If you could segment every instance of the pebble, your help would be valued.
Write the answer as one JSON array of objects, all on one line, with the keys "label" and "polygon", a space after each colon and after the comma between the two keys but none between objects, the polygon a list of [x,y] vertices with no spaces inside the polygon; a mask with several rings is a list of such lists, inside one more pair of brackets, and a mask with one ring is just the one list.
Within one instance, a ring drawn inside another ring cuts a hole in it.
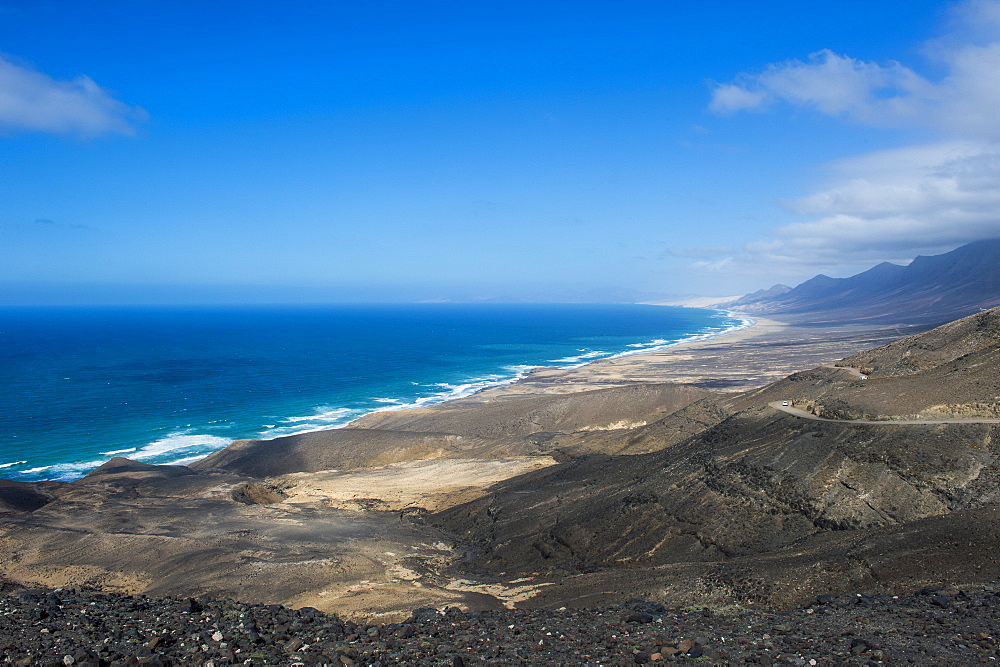
[{"label": "pebble", "polygon": [[[648,665],[695,661],[713,664],[877,665],[886,663],[943,664],[995,662],[999,654],[995,620],[1000,614],[1000,595],[993,590],[967,591],[936,588],[897,598],[875,595],[819,596],[813,606],[777,612],[756,609],[724,610],[709,614],[666,608],[656,602],[633,600],[601,609],[501,610],[464,613],[456,608],[417,610],[405,623],[361,626],[310,608],[299,609],[204,599],[160,599],[72,590],[34,591],[0,595],[0,663],[28,665],[118,666],[197,665],[220,667],[231,665],[448,665],[455,666],[533,664],[597,665]],[[39,619],[37,609],[57,606],[56,612]],[[864,623],[860,623],[859,604],[864,607]],[[809,614],[821,607],[827,613]]]}]

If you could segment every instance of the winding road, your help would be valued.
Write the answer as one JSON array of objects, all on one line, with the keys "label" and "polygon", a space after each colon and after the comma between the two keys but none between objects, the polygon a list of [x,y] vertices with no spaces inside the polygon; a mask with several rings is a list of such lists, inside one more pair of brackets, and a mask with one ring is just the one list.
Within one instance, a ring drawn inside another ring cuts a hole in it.
[{"label": "winding road", "polygon": [[863,425],[893,426],[898,425],[923,425],[946,424],[1000,424],[1000,418],[964,418],[921,420],[857,420],[824,418],[791,406],[782,405],[782,401],[775,401],[767,404],[771,407],[796,417],[817,421]]}]

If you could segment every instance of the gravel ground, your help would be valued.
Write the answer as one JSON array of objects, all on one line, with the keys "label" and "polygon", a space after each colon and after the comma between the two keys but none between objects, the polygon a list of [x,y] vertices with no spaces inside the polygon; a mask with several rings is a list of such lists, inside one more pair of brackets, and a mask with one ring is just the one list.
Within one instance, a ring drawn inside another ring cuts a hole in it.
[{"label": "gravel ground", "polygon": [[310,608],[299,609],[199,599],[157,599],[62,589],[24,591],[0,597],[0,662],[24,665],[294,665],[298,664],[369,665],[504,665],[528,663],[554,665],[629,665],[695,661],[708,664],[968,664],[996,662],[1000,629],[1000,587],[976,591],[930,588],[911,596],[820,596],[813,605],[783,612],[755,610],[710,611],[666,609],[656,603],[635,600],[600,609],[520,610],[463,613],[457,609],[418,609],[406,623],[370,626],[353,624]]}]

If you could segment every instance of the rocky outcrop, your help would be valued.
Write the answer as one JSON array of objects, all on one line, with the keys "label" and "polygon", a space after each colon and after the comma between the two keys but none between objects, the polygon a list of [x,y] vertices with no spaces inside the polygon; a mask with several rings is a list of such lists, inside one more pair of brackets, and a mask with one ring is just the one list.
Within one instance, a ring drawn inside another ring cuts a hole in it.
[{"label": "rocky outcrop", "polygon": [[629,457],[593,457],[557,466],[505,483],[484,499],[443,512],[432,519],[439,526],[466,536],[476,548],[476,562],[497,571],[585,571],[592,568],[649,566],[692,561],[718,560],[773,551],[822,531],[896,526],[925,517],[997,503],[996,428],[987,425],[889,426],[857,426],[809,422],[765,409],[734,416],[691,440],[656,453]]},{"label": "rocky outcrop", "polygon": [[0,513],[7,512],[31,512],[44,506],[53,500],[52,494],[44,489],[44,485],[4,480],[0,480]]},{"label": "rocky outcrop", "polygon": [[231,492],[230,496],[234,501],[249,505],[268,505],[281,502],[288,496],[281,487],[275,484],[255,482],[248,482],[238,486]]},{"label": "rocky outcrop", "polygon": [[[1000,345],[1000,309],[991,309],[946,324],[929,331],[855,354],[843,360],[842,365],[860,368],[879,377],[893,377],[909,375],[942,367],[954,368],[974,364],[978,360],[968,359],[968,355],[993,351]],[[952,364],[960,360],[961,364],[957,366]],[[978,362],[988,362],[985,358]]]}]

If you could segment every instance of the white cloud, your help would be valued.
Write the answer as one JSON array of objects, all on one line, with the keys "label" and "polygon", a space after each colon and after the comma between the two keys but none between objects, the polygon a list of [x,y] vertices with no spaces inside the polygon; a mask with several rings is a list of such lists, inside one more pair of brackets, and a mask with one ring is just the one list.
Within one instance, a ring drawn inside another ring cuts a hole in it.
[{"label": "white cloud", "polygon": [[10,59],[0,56],[0,131],[29,131],[90,136],[108,134],[132,134],[136,124],[148,116],[142,108],[129,106],[117,100],[88,77],[80,76],[70,81],[58,81],[45,74],[14,63]]},{"label": "white cloud", "polygon": [[785,209],[805,220],[771,230],[769,239],[748,243],[736,257],[739,266],[766,264],[793,272],[849,274],[881,261],[904,262],[919,254],[937,254],[977,239],[1000,237],[1000,144],[951,141],[874,153],[833,163],[829,186],[804,197],[784,202]]},{"label": "white cloud", "polygon": [[742,110],[764,110],[781,101],[836,116],[844,116],[863,123],[875,125],[896,124],[922,118],[935,96],[934,86],[898,62],[884,65],[857,60],[825,49],[811,55],[808,62],[793,60],[768,66],[763,73],[755,75],[742,74],[735,84],[719,84],[714,89],[710,109],[719,113],[730,113]]},{"label": "white cloud", "polygon": [[770,102],[768,91],[760,90],[755,90],[731,84],[716,84],[710,105],[711,110],[717,113],[729,113],[742,110],[760,110]]},{"label": "white cloud", "polygon": [[696,269],[704,271],[719,272],[726,270],[732,265],[734,258],[732,257],[724,257],[714,261],[701,260],[693,263],[692,267]]},{"label": "white cloud", "polygon": [[951,32],[943,37],[927,42],[923,51],[930,62],[947,73],[934,81],[897,62],[879,63],[861,60],[824,49],[810,55],[808,61],[792,60],[769,65],[760,73],[742,73],[730,84],[715,84],[709,109],[718,113],[768,110],[781,102],[875,127],[930,126],[949,136],[1000,138],[1000,76],[1000,3],[995,0],[972,0],[954,8]]},{"label": "white cloud", "polygon": [[846,274],[883,260],[904,261],[918,254],[941,253],[966,242],[1000,235],[1000,76],[1000,0],[974,0],[955,6],[949,33],[925,44],[925,52],[945,74],[934,82],[897,62],[876,64],[822,50],[806,61],[788,61],[768,66],[761,74],[740,74],[735,83],[716,86],[710,109],[720,113],[770,110],[783,103],[877,127],[930,127],[939,139],[922,145],[872,153],[831,163],[826,186],[809,195],[783,203],[787,210],[803,220],[771,230],[768,239],[746,244],[733,263],[745,269],[763,264],[793,272]]}]

